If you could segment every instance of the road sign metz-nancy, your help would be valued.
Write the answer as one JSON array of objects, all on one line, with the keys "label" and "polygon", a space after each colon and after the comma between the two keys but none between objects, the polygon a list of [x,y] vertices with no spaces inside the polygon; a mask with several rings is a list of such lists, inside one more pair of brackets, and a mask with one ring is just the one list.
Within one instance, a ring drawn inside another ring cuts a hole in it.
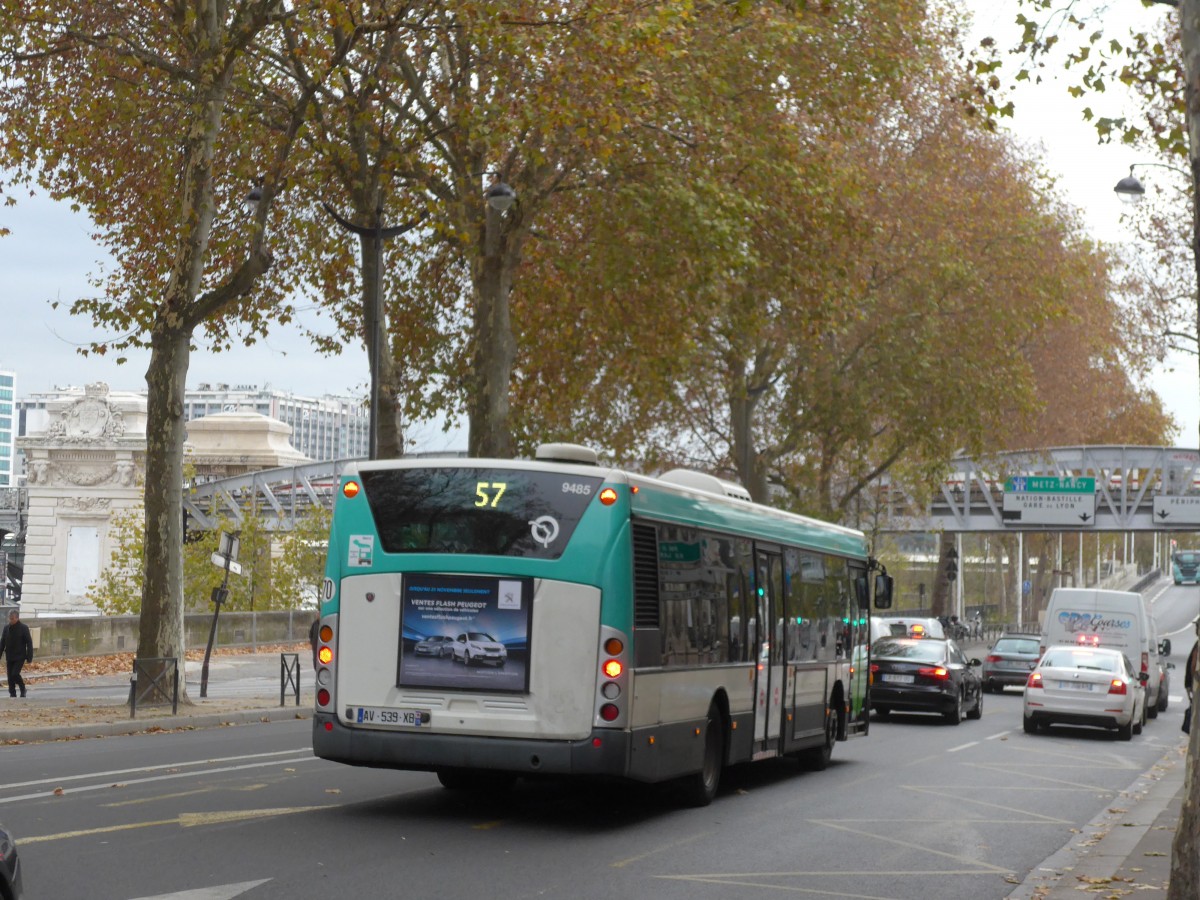
[{"label": "road sign metz-nancy", "polygon": [[1006,525],[1070,525],[1076,527],[1093,525],[1095,520],[1096,498],[1094,477],[1014,476],[1005,481],[1003,500],[1003,519]]}]

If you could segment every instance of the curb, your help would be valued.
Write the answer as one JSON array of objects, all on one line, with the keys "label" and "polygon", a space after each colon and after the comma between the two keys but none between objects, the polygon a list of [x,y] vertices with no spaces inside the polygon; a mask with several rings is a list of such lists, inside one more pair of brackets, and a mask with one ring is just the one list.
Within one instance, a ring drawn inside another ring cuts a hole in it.
[{"label": "curb", "polygon": [[307,706],[266,707],[259,709],[247,709],[218,712],[135,718],[121,721],[26,727],[14,730],[7,738],[24,744],[65,740],[77,740],[98,737],[119,736],[155,732],[185,731],[205,728],[312,718],[313,711],[311,705]]}]

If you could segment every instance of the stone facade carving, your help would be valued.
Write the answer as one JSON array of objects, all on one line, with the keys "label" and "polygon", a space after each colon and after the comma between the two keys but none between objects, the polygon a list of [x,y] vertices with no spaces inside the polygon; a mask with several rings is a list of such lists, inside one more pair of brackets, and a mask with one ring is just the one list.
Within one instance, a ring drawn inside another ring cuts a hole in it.
[{"label": "stone facade carving", "polygon": [[93,383],[85,387],[84,395],[63,412],[61,418],[51,424],[48,432],[50,437],[65,443],[107,443],[124,436],[126,428],[122,411],[109,401],[109,386],[103,383]]}]

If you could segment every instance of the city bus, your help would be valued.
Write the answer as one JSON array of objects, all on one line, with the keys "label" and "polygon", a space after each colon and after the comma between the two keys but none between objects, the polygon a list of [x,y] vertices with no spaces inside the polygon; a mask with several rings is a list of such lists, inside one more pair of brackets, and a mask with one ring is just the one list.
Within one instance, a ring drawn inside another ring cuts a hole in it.
[{"label": "city bus", "polygon": [[871,558],[863,533],[753,503],[743,487],[702,473],[679,469],[656,478],[598,464],[596,452],[577,444],[541,445],[534,460],[419,458],[353,463],[342,474],[333,511],[319,632],[313,748],[318,757],[353,765],[432,771],[448,789],[506,789],[522,776],[598,776],[645,783],[672,781],[693,806],[711,802],[725,766],[753,760],[789,756],[820,770],[828,764],[835,742],[868,733],[870,598],[881,609],[891,605],[892,578]]},{"label": "city bus", "polygon": [[1200,550],[1183,550],[1172,553],[1173,580],[1176,585],[1191,583],[1200,583]]}]

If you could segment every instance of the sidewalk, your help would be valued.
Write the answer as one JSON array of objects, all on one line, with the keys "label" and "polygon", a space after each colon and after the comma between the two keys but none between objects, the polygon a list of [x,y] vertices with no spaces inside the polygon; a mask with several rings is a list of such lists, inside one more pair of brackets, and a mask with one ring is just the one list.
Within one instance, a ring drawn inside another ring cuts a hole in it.
[{"label": "sidewalk", "polygon": [[1008,895],[1009,900],[1079,900],[1083,897],[1121,898],[1127,896],[1156,900],[1166,897],[1171,867],[1171,852],[1183,794],[1186,765],[1186,744],[1181,736],[1179,747],[1172,749],[1106,809],[1084,827],[1076,837],[1027,875],[1022,885]]},{"label": "sidewalk", "polygon": [[10,698],[0,689],[0,745],[201,728],[311,717],[313,706],[312,670],[301,665],[301,688],[298,705],[294,686],[285,691],[281,706],[281,685],[287,687],[280,673],[280,654],[272,651],[233,658],[212,658],[205,698],[200,697],[201,664],[188,659],[185,664],[186,702],[180,702],[177,715],[172,714],[170,705],[139,706],[132,719],[128,702],[129,674],[82,677],[57,677],[51,672],[29,681],[27,698]]}]

